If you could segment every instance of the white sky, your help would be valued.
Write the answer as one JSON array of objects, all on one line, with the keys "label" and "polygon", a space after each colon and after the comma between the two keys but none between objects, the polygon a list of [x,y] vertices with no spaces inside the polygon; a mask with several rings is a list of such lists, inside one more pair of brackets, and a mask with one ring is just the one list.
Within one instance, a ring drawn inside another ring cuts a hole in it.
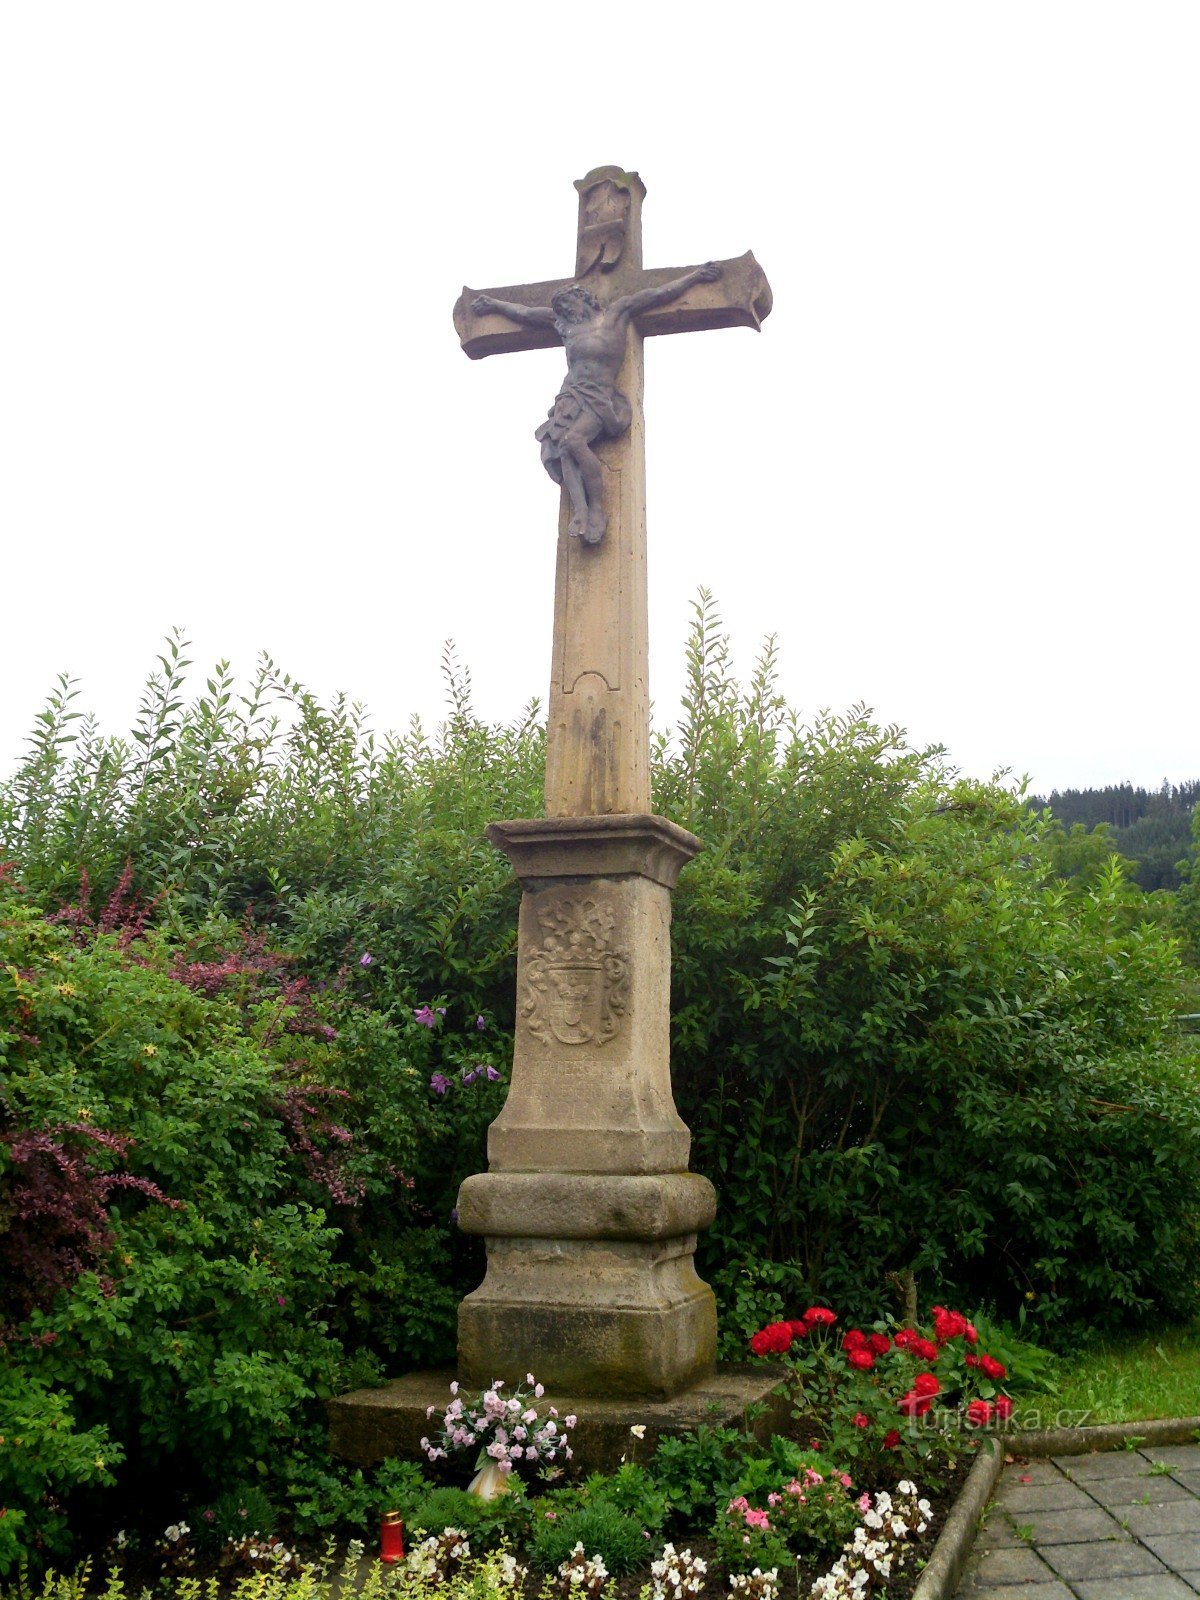
[{"label": "white sky", "polygon": [[1039,788],[1197,777],[1196,659],[1200,505],[1200,8],[1193,0],[767,4],[459,5],[403,11],[398,2],[0,0],[0,767],[9,767],[57,671],[76,673],[108,732],[126,732],[161,636],[183,623],[200,666],[226,656],[248,672],[261,649],[323,696],[340,687],[369,703],[380,728],[441,716],[440,646],[453,636],[486,717],[507,718],[547,690],[557,499],[532,441],[562,372],[561,351],[467,361],[449,320],[458,291],[568,274],[573,264],[576,176],[609,161],[638,169],[646,183],[645,262],[670,267],[755,250],[773,285],[776,309],[759,336],[740,329],[650,341],[646,360],[653,694],[658,724],[676,721],[689,604],[700,584],[714,590],[747,673],[765,632],[780,635],[787,695],[804,710],[866,702],[979,777],[1008,766]]}]

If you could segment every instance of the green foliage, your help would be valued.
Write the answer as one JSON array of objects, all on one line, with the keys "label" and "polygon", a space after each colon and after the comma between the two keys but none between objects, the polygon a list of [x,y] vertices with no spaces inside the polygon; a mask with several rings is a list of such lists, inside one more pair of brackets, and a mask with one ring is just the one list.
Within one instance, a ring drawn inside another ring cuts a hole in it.
[{"label": "green foliage", "polygon": [[281,1475],[291,1529],[301,1537],[337,1533],[364,1539],[371,1537],[384,1513],[395,1510],[407,1522],[411,1522],[413,1508],[427,1496],[433,1487],[416,1464],[393,1457],[369,1472],[330,1460],[322,1448],[323,1430],[315,1429],[319,1436],[308,1443],[308,1449],[290,1456]]},{"label": "green foliage", "polygon": [[0,1577],[11,1571],[27,1554],[35,1534],[52,1555],[69,1550],[68,1526],[58,1497],[81,1485],[112,1485],[115,1481],[113,1470],[123,1460],[123,1452],[101,1422],[90,1428],[77,1425],[76,1412],[68,1392],[51,1387],[41,1372],[6,1362],[0,1349],[0,1477],[0,1503],[5,1509],[0,1524]]},{"label": "green foliage", "polygon": [[[64,927],[51,927],[11,886],[0,884],[5,963],[0,973],[0,1135],[86,1129],[98,1163],[118,1168],[93,1266],[77,1251],[79,1271],[48,1297],[33,1279],[23,1295],[31,1313],[9,1331],[0,1353],[0,1414],[13,1447],[4,1452],[5,1495],[38,1517],[27,1528],[46,1544],[55,1538],[59,1514],[41,1501],[47,1490],[113,1484],[112,1468],[127,1457],[126,1488],[152,1481],[166,1466],[181,1488],[260,1472],[302,1427],[309,1405],[345,1385],[357,1371],[328,1327],[337,1280],[333,1257],[336,1235],[312,1197],[302,1162],[288,1140],[282,1072],[292,1051],[306,1043],[277,1028],[281,1008],[262,1002],[245,1017],[239,1005],[199,995],[165,972],[167,954],[155,940],[139,945],[135,960],[111,935],[75,943]],[[69,1186],[44,1206],[46,1216],[59,1216],[72,1195]],[[38,1270],[37,1248],[28,1253],[29,1271]]]},{"label": "green foliage", "polygon": [[434,1488],[413,1504],[407,1514],[407,1523],[412,1536],[438,1534],[449,1528],[455,1528],[467,1535],[473,1549],[485,1550],[496,1547],[503,1538],[520,1538],[528,1533],[531,1521],[529,1504],[525,1496],[523,1484],[515,1476],[509,1481],[508,1492],[489,1500],[455,1487]]},{"label": "green foliage", "polygon": [[642,1524],[606,1499],[595,1499],[575,1510],[550,1519],[544,1514],[536,1519],[528,1548],[529,1559],[534,1566],[544,1571],[555,1571],[567,1560],[577,1543],[582,1543],[586,1556],[600,1555],[610,1574],[619,1577],[646,1562],[649,1546]]},{"label": "green foliage", "polygon": [[624,1462],[611,1474],[599,1473],[589,1476],[581,1488],[580,1497],[584,1504],[604,1500],[632,1518],[643,1528],[655,1533],[662,1529],[670,1508],[665,1494],[650,1472],[636,1463]]},{"label": "green foliage", "polygon": [[[751,1435],[735,1427],[701,1427],[685,1434],[663,1435],[650,1461],[650,1475],[666,1497],[672,1513],[686,1524],[709,1523],[734,1495],[755,1458],[762,1458],[762,1449]],[[766,1462],[766,1476],[779,1474],[774,1462]]]},{"label": "green foliage", "polygon": [[1200,785],[1195,780],[1172,786],[1165,781],[1157,792],[1135,787],[1127,783],[1100,789],[1054,791],[1047,800],[1035,796],[1029,803],[1037,809],[1047,808],[1062,834],[1062,866],[1065,874],[1086,873],[1096,850],[1116,850],[1129,864],[1129,876],[1146,892],[1175,890],[1180,884],[1180,862],[1188,847]]},{"label": "green foliage", "polygon": [[210,1544],[218,1546],[231,1539],[240,1539],[251,1533],[266,1537],[273,1533],[278,1525],[279,1513],[260,1484],[248,1483],[223,1490],[209,1507],[203,1509],[193,1528],[193,1534],[207,1539]]},{"label": "green foliage", "polygon": [[1194,1059],[1167,1054],[1179,972],[1168,942],[1155,927],[1128,928],[1119,874],[1110,871],[1083,897],[1046,883],[1042,821],[1002,788],[956,781],[937,751],[918,752],[859,712],[802,727],[777,697],[770,647],[746,692],[731,677],[727,642],[710,607],[701,606],[690,653],[691,679],[678,750],[661,752],[656,807],[698,831],[710,846],[685,873],[676,897],[674,1058],[680,1110],[694,1130],[694,1160],[728,1199],[702,1243],[703,1265],[714,1272],[763,1259],[796,1263],[808,1285],[857,1313],[874,1300],[883,1271],[905,1269],[969,1302],[990,1298],[1011,1315],[1022,1299],[1047,1324],[1076,1318],[1111,1325],[1153,1303],[1182,1314],[1193,1302],[1200,1150]]}]

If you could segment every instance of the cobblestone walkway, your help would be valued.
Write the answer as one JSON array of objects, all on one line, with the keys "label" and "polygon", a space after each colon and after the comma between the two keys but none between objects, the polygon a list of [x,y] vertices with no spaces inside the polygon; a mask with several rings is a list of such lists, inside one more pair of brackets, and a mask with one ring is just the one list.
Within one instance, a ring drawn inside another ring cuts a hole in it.
[{"label": "cobblestone walkway", "polygon": [[1193,1600],[1200,1591],[1200,1444],[1057,1458],[1005,1467],[956,1600],[1168,1600]]}]

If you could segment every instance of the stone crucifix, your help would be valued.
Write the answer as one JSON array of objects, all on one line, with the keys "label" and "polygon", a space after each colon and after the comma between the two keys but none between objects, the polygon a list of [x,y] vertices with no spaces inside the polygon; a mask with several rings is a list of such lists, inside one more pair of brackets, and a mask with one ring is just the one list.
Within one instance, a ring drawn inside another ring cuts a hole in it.
[{"label": "stone crucifix", "polygon": [[[714,1216],[715,1194],[707,1179],[689,1172],[690,1133],[674,1107],[669,1067],[671,890],[701,841],[650,810],[642,339],[653,334],[742,325],[757,328],[772,306],[769,286],[752,254],[685,270],[642,270],[640,217],[644,188],[636,174],[602,166],[581,179],[575,279],[478,292],[465,287],[454,314],[463,347],[471,357],[564,344],[569,371],[538,433],[544,465],[561,488],[544,817],[492,823],[487,835],[511,860],[522,888],[517,957],[518,1003],[510,1093],[488,1136],[489,1170],[465,1180],[458,1199],[459,1227],[487,1239],[487,1278],[459,1307],[458,1371],[467,1384],[534,1373],[559,1396],[677,1396],[711,1377],[716,1359],[716,1302],[692,1263],[697,1234]],[[697,1400],[699,1420],[713,1398]]]},{"label": "stone crucifix", "polygon": [[546,420],[536,431],[545,468],[562,487],[546,781],[546,807],[552,817],[649,811],[649,723],[642,340],[660,334],[738,326],[758,329],[771,308],[771,290],[753,254],[687,269],[642,269],[641,208],[645,190],[638,175],[605,165],[578,181],[579,215],[575,277],[479,292],[465,287],[453,313],[464,352],[473,358],[563,344],[569,371]]}]

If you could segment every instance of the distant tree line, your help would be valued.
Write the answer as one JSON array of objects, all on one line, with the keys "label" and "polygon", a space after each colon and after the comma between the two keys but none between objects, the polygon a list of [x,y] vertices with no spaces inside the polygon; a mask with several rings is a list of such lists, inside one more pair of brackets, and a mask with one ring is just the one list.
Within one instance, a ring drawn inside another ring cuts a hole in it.
[{"label": "distant tree line", "polygon": [[1200,794],[1200,779],[1172,785],[1165,780],[1157,791],[1125,783],[1101,788],[1054,790],[1049,797],[1034,796],[1029,803],[1034,810],[1048,809],[1069,836],[1076,828],[1091,832],[1102,828],[1114,850],[1134,864],[1133,879],[1144,891],[1177,890],[1182,882],[1179,867],[1191,849],[1193,813]]}]

